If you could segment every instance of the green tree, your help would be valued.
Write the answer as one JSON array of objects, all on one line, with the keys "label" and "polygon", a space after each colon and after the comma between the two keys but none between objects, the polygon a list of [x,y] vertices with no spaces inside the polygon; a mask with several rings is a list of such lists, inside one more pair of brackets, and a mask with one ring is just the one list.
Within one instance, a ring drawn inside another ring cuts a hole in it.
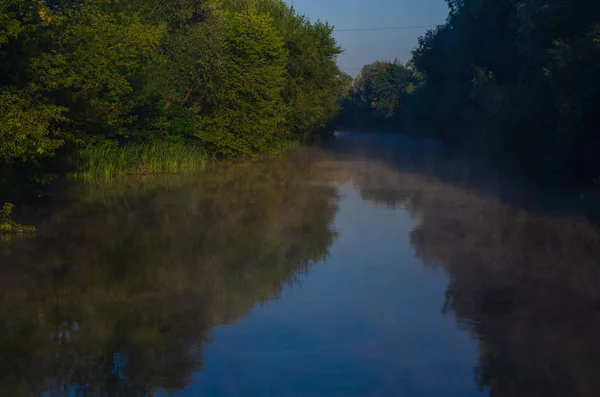
[{"label": "green tree", "polygon": [[39,160],[53,155],[60,149],[65,154],[95,145],[127,145],[163,141],[202,146],[214,154],[252,156],[281,149],[331,125],[339,110],[338,101],[345,88],[343,76],[335,63],[341,49],[332,36],[332,27],[320,21],[313,23],[280,0],[167,0],[158,2],[101,0],[67,1],[0,0],[0,94],[2,98],[0,121],[0,161],[7,163],[25,162],[45,168],[53,163]]},{"label": "green tree", "polygon": [[287,55],[282,38],[274,28],[272,20],[269,16],[251,11],[245,11],[229,16],[226,34],[227,55],[224,60],[227,77],[223,84],[223,96],[213,104],[213,110],[201,120],[197,135],[211,150],[228,155],[242,154],[247,155],[254,155],[276,149],[279,144],[289,139],[289,133],[282,128],[285,114],[285,106],[281,95],[285,80],[284,75]]},{"label": "green tree", "polygon": [[413,53],[412,67],[426,79],[411,99],[408,116],[415,116],[420,125],[436,131],[441,138],[483,152],[499,166],[517,167],[535,177],[553,181],[589,183],[600,176],[600,161],[596,155],[600,147],[597,131],[600,127],[600,118],[596,110],[600,102],[600,85],[595,76],[600,63],[600,2],[589,0],[567,2],[556,0],[449,0],[450,13],[446,24],[430,31],[419,40],[419,45]]},{"label": "green tree", "polygon": [[293,7],[290,7],[280,0],[227,0],[227,6],[237,12],[246,10],[256,10],[270,15],[279,33],[283,37],[288,54],[286,69],[286,80],[283,96],[286,104],[285,127],[291,134],[292,140],[303,140],[310,136],[312,132],[326,130],[337,117],[340,109],[339,100],[345,93],[346,87],[343,76],[337,65],[337,58],[343,51],[332,35],[333,27],[322,21],[311,22],[306,16],[298,14]]},{"label": "green tree", "polygon": [[173,20],[170,11],[172,7],[157,11],[158,15],[152,15],[151,19],[155,18],[167,24],[167,32],[163,39],[159,50],[144,67],[137,80],[138,92],[135,112],[138,117],[136,128],[138,140],[161,139],[173,141],[199,141],[197,137],[203,115],[210,113],[217,101],[223,96],[225,88],[224,82],[227,77],[224,57],[228,50],[226,39],[227,18],[226,13],[210,4],[206,5],[195,2],[193,7],[186,12],[181,11],[182,16]]},{"label": "green tree", "polygon": [[388,119],[396,115],[401,107],[405,95],[411,82],[411,71],[403,65],[397,62],[376,61],[375,63],[364,66],[360,74],[354,82],[354,92],[362,106],[373,111],[376,117]]},{"label": "green tree", "polygon": [[0,162],[5,163],[23,162],[36,159],[41,156],[53,154],[57,148],[61,146],[62,141],[55,126],[58,121],[64,120],[63,113],[67,110],[42,97],[40,88],[31,80],[34,76],[29,65],[33,57],[40,53],[38,36],[43,34],[42,6],[35,2],[27,2],[16,0],[1,0],[0,5]]},{"label": "green tree", "polygon": [[144,24],[136,13],[123,12],[119,3],[111,0],[95,0],[86,2],[82,6],[76,5],[61,7],[52,12],[48,11],[48,20],[50,35],[48,50],[33,60],[32,67],[36,77],[35,81],[56,103],[68,108],[69,127],[75,135],[75,140],[105,140],[128,134],[125,129],[134,119],[131,113],[133,88],[130,82],[133,75],[155,50],[163,34],[164,26]]},{"label": "green tree", "polygon": [[0,161],[9,164],[16,162],[25,162],[34,160],[41,156],[51,155],[63,144],[63,140],[58,136],[58,131],[52,128],[53,123],[66,120],[63,114],[66,109],[52,104],[45,104],[38,98],[28,97],[22,93],[18,94],[0,89]]},{"label": "green tree", "polygon": [[110,0],[97,0],[76,4],[61,1],[39,2],[20,0],[4,0],[0,5],[0,88],[1,96],[0,159],[7,161],[19,160],[26,161],[53,154],[65,142],[82,142],[106,139],[122,133],[122,127],[132,121],[128,112],[132,90],[129,79],[148,53],[152,52],[162,33],[162,27],[142,25],[136,14],[122,12],[118,3]]},{"label": "green tree", "polygon": [[404,105],[407,96],[415,89],[416,79],[411,70],[396,60],[392,62],[386,61],[378,61],[364,66],[359,75],[353,81],[349,96],[344,101],[344,114],[341,121],[348,127],[369,128],[395,125],[399,123],[400,112]]}]

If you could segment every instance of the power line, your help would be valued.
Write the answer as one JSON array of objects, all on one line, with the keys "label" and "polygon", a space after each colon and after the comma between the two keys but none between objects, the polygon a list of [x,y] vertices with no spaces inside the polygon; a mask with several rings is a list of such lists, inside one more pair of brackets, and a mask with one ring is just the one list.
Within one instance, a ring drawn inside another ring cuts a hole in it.
[{"label": "power line", "polygon": [[397,30],[417,29],[428,28],[433,28],[437,26],[435,25],[420,25],[418,26],[403,26],[393,27],[371,28],[366,28],[344,29],[334,29],[335,32],[344,32],[365,31],[374,31]]}]

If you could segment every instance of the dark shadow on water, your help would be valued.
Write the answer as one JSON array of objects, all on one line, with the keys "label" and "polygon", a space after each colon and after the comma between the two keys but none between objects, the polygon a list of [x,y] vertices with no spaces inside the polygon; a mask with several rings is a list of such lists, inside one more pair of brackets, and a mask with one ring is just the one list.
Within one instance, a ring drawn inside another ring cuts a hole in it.
[{"label": "dark shadow on water", "polygon": [[258,303],[276,298],[285,285],[292,284],[315,263],[325,258],[335,237],[331,224],[337,210],[335,189],[324,184],[310,184],[314,171],[309,160],[299,158],[295,161],[272,160],[246,165],[222,166],[198,176],[164,176],[75,184],[55,197],[55,206],[45,209],[37,222],[38,236],[34,239],[0,244],[0,396],[147,396],[158,390],[183,391],[194,373],[202,368],[201,347],[210,339],[211,327],[238,319],[246,314]]},{"label": "dark shadow on water", "polygon": [[472,190],[478,193],[501,200],[507,204],[545,213],[572,214],[584,217],[600,225],[600,189],[589,189],[585,190],[538,184],[532,181],[519,178],[520,174],[516,169],[510,173],[497,171],[483,160],[454,148],[442,144],[437,141],[390,132],[342,133],[338,133],[337,139],[324,145],[330,151],[341,154],[355,156],[382,163],[400,172],[408,172],[431,178],[460,188]]},{"label": "dark shadow on water", "polygon": [[[441,313],[455,317],[457,325],[478,342],[479,364],[474,363],[474,384],[494,397],[600,396],[600,233],[597,227],[574,209],[575,199],[504,181],[481,164],[435,143],[391,135],[351,135],[323,143],[320,147],[295,150],[280,159],[223,166],[190,178],[183,175],[117,179],[112,181],[69,185],[56,195],[52,205],[35,214],[38,238],[0,242],[0,396],[148,396],[160,391],[184,391],[195,373],[203,369],[202,349],[211,339],[213,327],[241,319],[259,303],[278,298],[283,288],[309,272],[313,265],[326,259],[336,234],[332,226],[339,204],[336,184],[351,182],[364,200],[411,213],[417,225],[410,233],[396,237],[413,245],[410,257],[384,258],[409,263],[419,258],[418,264],[444,270],[449,276],[445,301],[438,302]],[[379,247],[363,246],[365,254]]]},{"label": "dark shadow on water", "polygon": [[412,213],[419,223],[409,236],[416,253],[429,266],[444,269],[450,276],[445,303],[441,302],[442,312],[454,315],[458,325],[479,341],[479,361],[475,377],[476,384],[494,397],[599,396],[600,392],[600,241],[599,228],[575,210],[565,196],[548,197],[546,192],[505,182],[491,174],[485,167],[435,143],[382,134],[342,136],[331,148],[340,159],[345,158],[354,183],[365,199],[389,206],[402,206]]}]

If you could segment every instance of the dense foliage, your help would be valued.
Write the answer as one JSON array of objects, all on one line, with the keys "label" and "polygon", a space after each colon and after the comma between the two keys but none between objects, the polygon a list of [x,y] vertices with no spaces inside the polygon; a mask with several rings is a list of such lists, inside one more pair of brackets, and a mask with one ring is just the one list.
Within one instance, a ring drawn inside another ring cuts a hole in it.
[{"label": "dense foliage", "polygon": [[348,94],[342,102],[344,110],[342,116],[342,123],[346,126],[358,128],[393,127],[398,123],[404,103],[408,95],[413,92],[418,82],[411,70],[399,62],[377,61],[363,67],[360,74],[353,80]]},{"label": "dense foliage", "polygon": [[[600,66],[600,2],[592,0],[447,0],[450,10],[447,22],[422,36],[409,64],[414,80],[421,82],[406,100],[402,113],[402,123],[395,122],[396,127],[410,125],[412,130],[426,131],[444,140],[479,151],[497,164],[525,170],[533,176],[549,180],[591,183],[600,176],[600,159],[597,155],[600,149],[600,81],[596,76]],[[385,117],[392,101],[387,100],[382,108],[381,116]],[[385,78],[389,80],[392,75],[388,70]],[[355,86],[364,78],[360,75]]]},{"label": "dense foliage", "polygon": [[422,121],[434,120],[445,127],[439,133],[443,137],[481,150],[499,163],[512,161],[541,176],[557,179],[593,180],[600,175],[600,161],[597,155],[600,145],[600,112],[600,83],[596,77],[600,64],[600,3],[594,0],[580,0],[568,2],[556,0],[449,0],[450,14],[447,23],[422,37],[413,55],[412,66],[426,77],[426,82],[415,99],[421,112]]},{"label": "dense foliage", "polygon": [[215,154],[252,156],[278,149],[327,125],[337,112],[337,100],[344,87],[335,59],[342,50],[331,36],[332,28],[325,23],[309,21],[279,0],[180,0],[167,0],[158,2],[106,0],[0,0],[0,162],[4,164],[22,164],[53,156],[58,151],[104,144],[175,142],[197,145]]}]

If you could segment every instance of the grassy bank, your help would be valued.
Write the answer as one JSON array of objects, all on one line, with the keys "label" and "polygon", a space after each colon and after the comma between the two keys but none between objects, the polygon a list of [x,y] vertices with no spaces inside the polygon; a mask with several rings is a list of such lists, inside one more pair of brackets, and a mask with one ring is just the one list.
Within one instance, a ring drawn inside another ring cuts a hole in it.
[{"label": "grassy bank", "polygon": [[74,169],[73,176],[86,179],[107,178],[125,175],[141,175],[171,173],[190,173],[198,171],[204,168],[208,162],[209,156],[203,148],[193,145],[189,145],[166,143],[155,143],[151,144],[132,144],[121,146],[107,144],[89,147],[78,151],[69,157],[69,165]]}]

